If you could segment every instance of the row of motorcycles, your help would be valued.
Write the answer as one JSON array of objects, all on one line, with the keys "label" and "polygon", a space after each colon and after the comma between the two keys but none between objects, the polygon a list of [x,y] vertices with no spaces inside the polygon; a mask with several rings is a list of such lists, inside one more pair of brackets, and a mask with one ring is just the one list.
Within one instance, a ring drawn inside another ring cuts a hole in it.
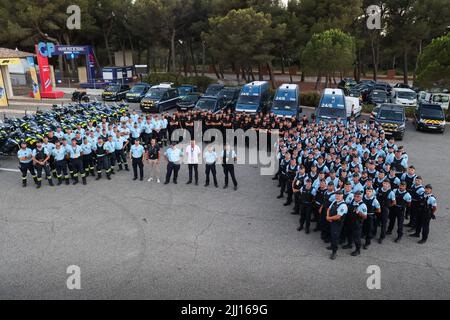
[{"label": "row of motorcycles", "polygon": [[64,131],[69,128],[73,130],[80,124],[84,129],[89,122],[100,123],[102,118],[106,118],[108,122],[118,122],[123,112],[128,113],[128,105],[114,103],[112,106],[98,101],[89,103],[72,103],[65,105],[53,105],[51,109],[43,111],[39,109],[34,115],[26,115],[21,118],[5,118],[0,125],[0,155],[7,156],[15,155],[19,149],[21,141],[25,141],[29,148],[34,148],[38,140],[42,139],[51,130],[55,131],[59,126]]}]

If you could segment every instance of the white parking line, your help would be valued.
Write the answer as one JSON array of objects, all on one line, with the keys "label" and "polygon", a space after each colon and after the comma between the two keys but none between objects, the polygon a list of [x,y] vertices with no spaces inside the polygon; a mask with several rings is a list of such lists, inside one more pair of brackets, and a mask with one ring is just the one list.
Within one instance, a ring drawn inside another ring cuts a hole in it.
[{"label": "white parking line", "polygon": [[16,169],[2,168],[0,168],[0,171],[15,172],[20,172],[20,170]]}]

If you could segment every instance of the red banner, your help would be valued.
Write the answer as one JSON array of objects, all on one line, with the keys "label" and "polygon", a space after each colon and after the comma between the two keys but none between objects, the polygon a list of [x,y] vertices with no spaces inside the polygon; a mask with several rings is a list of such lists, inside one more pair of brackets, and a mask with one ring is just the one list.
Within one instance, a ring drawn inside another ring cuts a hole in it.
[{"label": "red banner", "polygon": [[50,67],[48,62],[48,58],[41,55],[38,49],[38,47],[36,44],[35,48],[37,56],[37,59],[39,67],[39,75],[41,82],[42,92],[52,92],[53,88],[52,89],[51,74]]}]

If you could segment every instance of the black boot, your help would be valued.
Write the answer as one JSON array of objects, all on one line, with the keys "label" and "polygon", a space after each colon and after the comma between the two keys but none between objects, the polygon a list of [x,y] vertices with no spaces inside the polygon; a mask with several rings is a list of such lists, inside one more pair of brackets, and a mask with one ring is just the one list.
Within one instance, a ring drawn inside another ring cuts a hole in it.
[{"label": "black boot", "polygon": [[38,180],[37,177],[33,177],[33,179],[36,185],[38,184]]},{"label": "black boot", "polygon": [[397,236],[397,238],[395,240],[396,243],[400,242],[400,241],[402,237],[403,236]]},{"label": "black boot", "polygon": [[423,244],[426,243],[427,239],[420,239],[422,240],[418,241],[419,244]]},{"label": "black boot", "polygon": [[302,231],[303,229],[303,225],[300,225],[297,229],[297,231]]},{"label": "black boot", "polygon": [[363,249],[366,250],[367,250],[371,243],[370,241],[366,241],[364,245],[363,244]]},{"label": "black boot", "polygon": [[337,255],[337,252],[333,251],[331,255],[330,254],[330,259],[333,260],[335,260]]},{"label": "black boot", "polygon": [[86,179],[86,178],[84,175],[82,178],[82,184],[85,185],[87,184]]},{"label": "black boot", "polygon": [[38,190],[41,186],[41,181],[38,181],[36,187]]},{"label": "black boot", "polygon": [[67,176],[65,179],[65,184],[68,185],[70,184],[70,180]]},{"label": "black boot", "polygon": [[130,171],[128,165],[129,164],[125,164],[125,169],[126,171]]},{"label": "black boot", "polygon": [[355,256],[353,257],[360,255],[360,251],[361,250],[357,249],[351,253],[351,256]]},{"label": "black boot", "polygon": [[50,186],[54,186],[54,184],[52,178],[48,179],[48,181]]},{"label": "black boot", "polygon": [[91,169],[90,172],[91,176],[93,176],[94,178],[95,174],[94,169]]},{"label": "black boot", "polygon": [[98,172],[97,177],[95,180],[100,180],[102,176],[102,175],[103,174],[99,173]]},{"label": "black boot", "polygon": [[22,181],[22,187],[26,187],[27,185],[27,181],[28,180],[24,179]]},{"label": "black boot", "polygon": [[111,173],[110,171],[111,174],[115,174],[114,169],[111,169]]},{"label": "black boot", "polygon": [[122,164],[119,164],[118,167],[118,172],[122,171],[123,169],[123,168]]},{"label": "black boot", "polygon": [[342,247],[344,249],[352,249],[352,244],[347,244]]},{"label": "black boot", "polygon": [[62,183],[62,178],[60,177],[58,177],[58,181],[57,185],[60,186]]},{"label": "black boot", "polygon": [[107,179],[110,180],[111,180],[111,178],[110,173],[107,173]]},{"label": "black boot", "polygon": [[79,183],[79,179],[77,175],[75,178],[74,176],[74,180],[73,185],[75,185]]}]

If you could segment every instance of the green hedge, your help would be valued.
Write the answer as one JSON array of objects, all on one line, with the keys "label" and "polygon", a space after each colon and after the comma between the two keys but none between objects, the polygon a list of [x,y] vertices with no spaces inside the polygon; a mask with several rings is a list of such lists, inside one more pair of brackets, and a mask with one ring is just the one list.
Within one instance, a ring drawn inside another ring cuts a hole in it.
[{"label": "green hedge", "polygon": [[300,97],[300,101],[301,105],[306,106],[312,107],[316,107],[319,105],[320,101],[320,96],[318,93],[314,92],[309,92],[311,93],[301,93]]},{"label": "green hedge", "polygon": [[204,76],[189,76],[187,77],[180,74],[170,73],[152,73],[146,78],[145,82],[155,85],[159,84],[163,82],[172,82],[177,87],[186,84],[197,85],[199,92],[204,92],[209,85],[216,82],[214,80],[208,77]]}]

